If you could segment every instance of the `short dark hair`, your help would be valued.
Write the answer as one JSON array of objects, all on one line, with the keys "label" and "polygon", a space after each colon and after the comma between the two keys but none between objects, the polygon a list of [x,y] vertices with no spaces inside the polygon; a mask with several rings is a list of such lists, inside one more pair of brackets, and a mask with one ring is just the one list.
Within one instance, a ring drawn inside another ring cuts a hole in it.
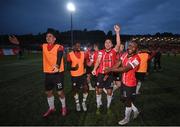
[{"label": "short dark hair", "polygon": [[132,43],[134,43],[138,49],[138,43],[134,41],[129,42]]},{"label": "short dark hair", "polygon": [[53,36],[57,38],[57,34],[56,30],[52,29],[48,29],[46,33],[46,35],[49,33],[53,35]]},{"label": "short dark hair", "polygon": [[113,39],[112,37],[107,37],[106,36],[105,41],[108,40],[110,40],[112,43]]}]

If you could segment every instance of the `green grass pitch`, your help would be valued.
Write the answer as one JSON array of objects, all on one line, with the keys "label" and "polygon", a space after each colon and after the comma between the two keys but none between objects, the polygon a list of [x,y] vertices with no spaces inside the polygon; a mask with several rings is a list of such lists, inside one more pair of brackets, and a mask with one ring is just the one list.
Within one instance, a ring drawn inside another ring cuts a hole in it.
[{"label": "green grass pitch", "polygon": [[[105,107],[102,111],[101,115],[97,116],[95,113],[96,109],[95,91],[90,91],[87,101],[88,108],[87,112],[75,112],[75,106],[71,90],[71,83],[69,73],[65,71],[65,88],[66,100],[68,108],[68,114],[65,118],[60,115],[60,109],[61,105],[56,94],[55,99],[56,112],[48,118],[44,119],[41,114],[47,110],[48,106],[44,89],[44,76],[42,72],[42,60],[40,54],[31,54],[29,55],[25,55],[25,59],[19,60],[14,56],[0,57],[0,125],[63,125],[70,126],[74,125],[89,126],[93,125],[96,126],[117,126],[118,121],[124,117],[124,105],[120,100],[118,91],[115,92],[114,97],[111,104],[112,114],[107,116]],[[127,125],[137,125],[135,126],[144,125],[180,125],[180,56],[163,56],[162,61],[163,71],[159,72],[153,72],[148,76],[146,80],[143,84],[141,88],[142,92],[143,93],[136,98],[136,105],[141,112],[137,119],[129,121],[131,122]],[[104,107],[106,104],[106,97],[104,93],[103,97]]]}]

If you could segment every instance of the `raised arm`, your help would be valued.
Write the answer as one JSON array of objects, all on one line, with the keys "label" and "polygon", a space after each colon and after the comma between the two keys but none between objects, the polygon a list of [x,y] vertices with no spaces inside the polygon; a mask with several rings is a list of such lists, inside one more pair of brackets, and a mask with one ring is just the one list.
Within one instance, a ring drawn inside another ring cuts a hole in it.
[{"label": "raised arm", "polygon": [[116,41],[115,50],[118,52],[120,48],[121,43],[120,36],[120,26],[118,25],[114,25],[114,30],[116,34]]},{"label": "raised arm", "polygon": [[[21,42],[15,35],[10,35],[8,38],[9,42],[13,44],[15,44],[19,46],[19,48],[24,48],[28,46],[28,48],[32,49],[31,48],[33,49],[35,47],[29,43],[28,45],[23,43],[22,44],[22,40]],[[37,48],[42,50],[42,44],[39,44]]]},{"label": "raised arm", "polygon": [[11,42],[13,44],[19,45],[20,43],[20,42],[17,38],[16,36],[12,35],[8,37],[10,43]]}]

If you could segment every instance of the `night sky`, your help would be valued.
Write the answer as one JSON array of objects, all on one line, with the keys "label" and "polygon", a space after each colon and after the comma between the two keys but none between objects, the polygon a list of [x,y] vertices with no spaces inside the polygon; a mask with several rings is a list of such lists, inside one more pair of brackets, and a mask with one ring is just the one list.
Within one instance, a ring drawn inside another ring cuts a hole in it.
[{"label": "night sky", "polygon": [[[119,23],[122,28],[121,33],[126,34],[154,34],[158,32],[165,32],[180,33],[180,0],[72,0],[76,6],[76,10],[73,14],[73,19],[74,29],[82,30],[86,28],[89,30],[94,30],[98,29],[107,32],[112,29],[115,23]],[[36,34],[40,32],[45,32],[48,28],[52,28],[56,29],[60,31],[66,31],[70,29],[70,13],[67,9],[66,6],[69,0],[0,0],[0,34],[26,34],[31,33]]]}]

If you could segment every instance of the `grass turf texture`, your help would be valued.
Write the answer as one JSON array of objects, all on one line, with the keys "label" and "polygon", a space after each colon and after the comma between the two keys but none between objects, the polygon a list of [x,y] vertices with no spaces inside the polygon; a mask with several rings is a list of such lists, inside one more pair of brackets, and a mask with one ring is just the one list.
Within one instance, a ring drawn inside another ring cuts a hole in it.
[{"label": "grass turf texture", "polygon": [[[119,97],[120,95],[118,91],[115,92],[114,98],[111,105],[112,113],[108,115],[105,108],[106,102],[106,97],[104,93],[103,97],[103,101],[104,107],[99,116],[95,115],[96,109],[95,91],[90,91],[87,101],[88,111],[86,112],[76,112],[75,107],[74,100],[72,96],[70,76],[68,72],[65,72],[65,88],[66,100],[68,108],[68,114],[65,118],[60,115],[60,110],[61,104],[56,95],[55,100],[56,112],[51,116],[45,119],[41,116],[48,108],[46,97],[44,90],[44,76],[42,72],[42,60],[40,54],[31,54],[29,55],[25,55],[24,59],[19,60],[14,56],[8,56],[0,58],[0,125],[68,125],[87,125],[95,125],[110,126],[108,125],[116,126],[119,120],[121,120],[124,116],[124,106]],[[163,56],[162,59],[163,72],[155,72],[151,73],[143,84],[141,88],[141,92],[143,93],[136,98],[136,105],[141,112],[137,119],[130,121],[129,125],[180,125],[180,100],[179,102],[180,94],[180,56],[169,56]]]}]

